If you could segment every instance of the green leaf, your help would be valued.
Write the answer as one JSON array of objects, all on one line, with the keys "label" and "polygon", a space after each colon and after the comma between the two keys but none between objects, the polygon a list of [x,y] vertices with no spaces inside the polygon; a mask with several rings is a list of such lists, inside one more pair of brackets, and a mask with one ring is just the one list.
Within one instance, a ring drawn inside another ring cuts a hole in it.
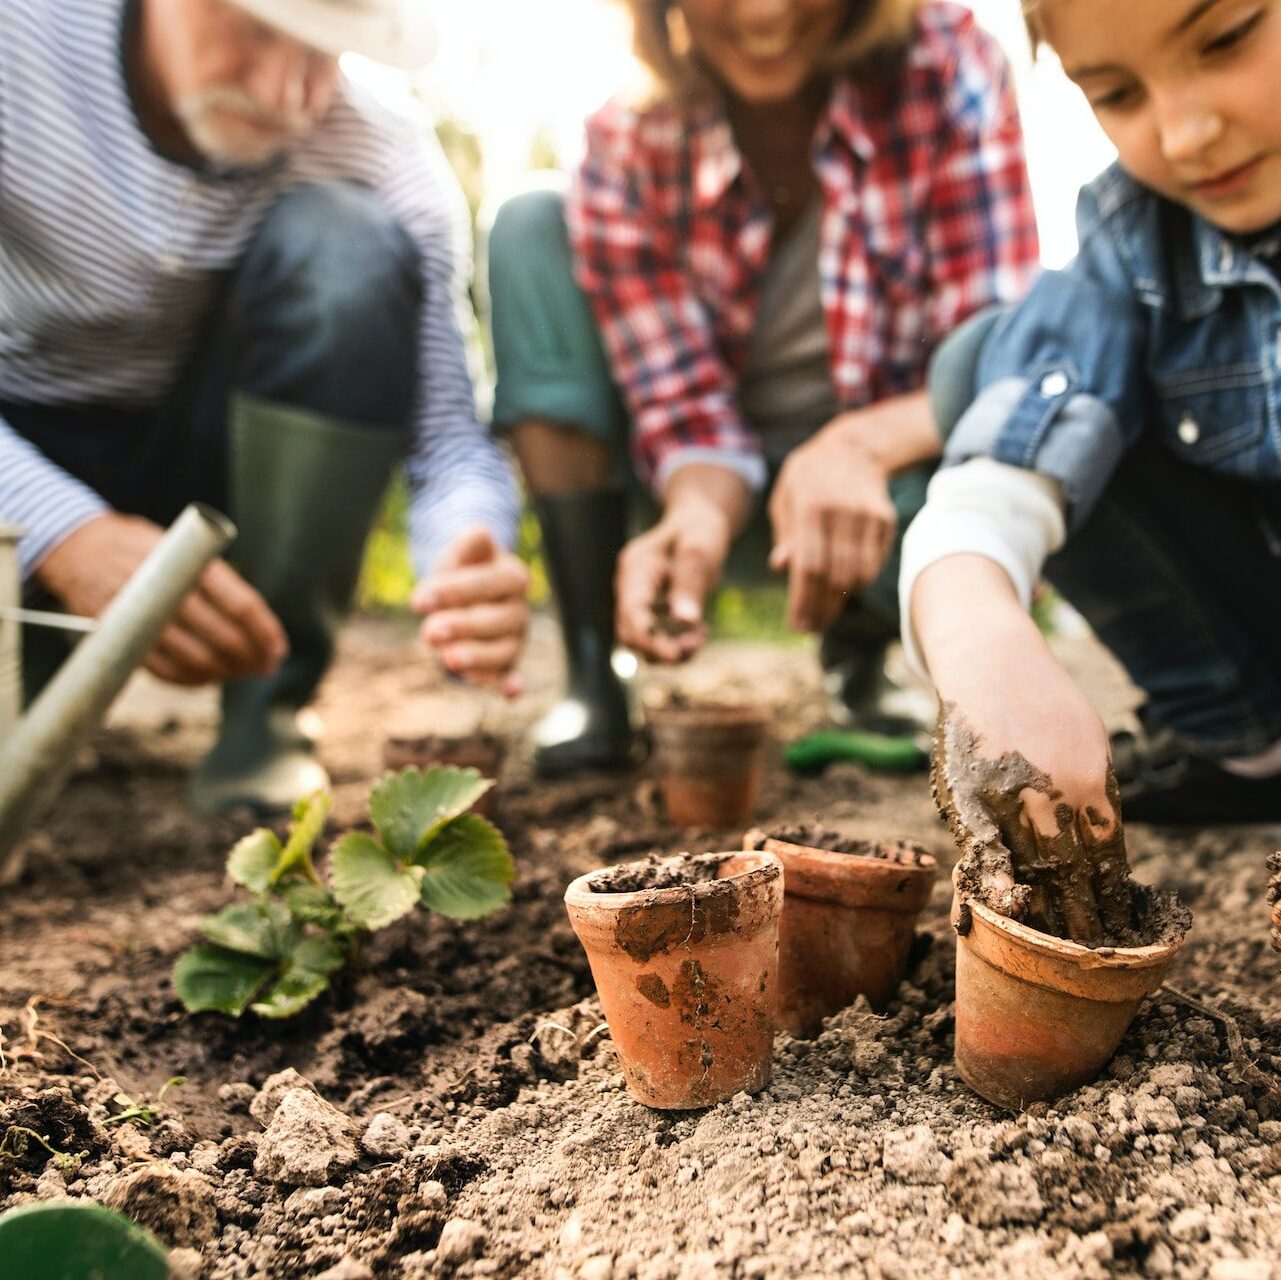
[{"label": "green leaf", "polygon": [[275,833],[266,828],[260,828],[242,839],[232,848],[227,860],[227,871],[234,882],[256,893],[261,893],[269,887],[282,853],[283,846]]},{"label": "green leaf", "polygon": [[331,975],[345,963],[346,956],[341,946],[326,936],[309,936],[301,941],[291,956],[283,973],[251,1007],[254,1013],[270,1019],[283,1019],[298,1013],[329,987]]},{"label": "green leaf", "polygon": [[401,864],[379,843],[365,833],[348,833],[339,842],[331,855],[330,876],[334,894],[350,919],[369,929],[379,929],[408,913],[416,903],[422,871]]},{"label": "green leaf", "polygon": [[410,861],[443,825],[466,811],[493,786],[492,780],[485,779],[473,768],[461,769],[449,766],[433,766],[424,772],[412,767],[383,779],[373,790],[370,797],[371,817],[387,848],[402,861]]},{"label": "green leaf", "polygon": [[515,875],[515,865],[501,832],[484,818],[474,814],[463,814],[447,824],[415,860],[424,870],[421,892],[422,902],[429,908],[454,919],[468,920],[489,914],[510,902],[510,884]]},{"label": "green leaf", "polygon": [[254,901],[233,904],[214,916],[204,918],[200,923],[201,930],[212,943],[229,950],[266,959],[281,959],[295,946],[302,926],[292,924],[285,904],[272,899],[259,899]]},{"label": "green leaf", "polygon": [[240,1016],[275,971],[277,965],[272,961],[246,955],[215,946],[200,945],[185,952],[174,965],[173,978],[179,997],[190,1012],[215,1011]]},{"label": "green leaf", "polygon": [[297,920],[318,925],[328,930],[334,929],[341,922],[342,912],[332,895],[325,887],[304,881],[300,881],[286,886],[279,892],[293,917]]},{"label": "green leaf", "polygon": [[324,829],[333,799],[328,792],[316,792],[311,796],[300,800],[295,807],[294,820],[285,847],[271,878],[271,884],[277,884],[301,867],[307,878],[312,878],[311,855],[316,841]]}]

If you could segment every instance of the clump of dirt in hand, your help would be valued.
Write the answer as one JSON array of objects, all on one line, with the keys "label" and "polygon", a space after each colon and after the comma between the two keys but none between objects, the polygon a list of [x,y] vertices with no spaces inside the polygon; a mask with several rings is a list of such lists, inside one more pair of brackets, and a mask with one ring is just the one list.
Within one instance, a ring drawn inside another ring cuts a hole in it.
[{"label": "clump of dirt in hand", "polygon": [[793,826],[754,832],[747,843],[752,849],[762,849],[768,839],[826,851],[875,858],[906,866],[918,866],[929,853],[922,846],[910,841],[870,841],[844,835],[817,823],[804,823]]},{"label": "clump of dirt in hand", "polygon": [[668,589],[666,584],[652,603],[650,634],[671,637],[677,637],[688,634],[696,629],[697,623],[677,618],[672,614]]},{"label": "clump of dirt in hand", "polygon": [[[1045,933],[1094,948],[1146,946],[1176,940],[1187,931],[1192,918],[1173,893],[1136,885],[1131,879],[1121,824],[1089,808],[1080,814],[1062,800],[1051,778],[1015,751],[993,759],[981,755],[981,739],[949,703],[941,708],[934,743],[931,779],[933,797],[963,855],[955,877],[961,899],[976,899],[996,912]],[[1054,803],[1055,832],[1040,831],[1027,816],[1023,798],[1026,791],[1040,792]],[[1114,814],[1121,812],[1115,776],[1110,773],[1106,789]]]},{"label": "clump of dirt in hand", "polygon": [[594,875],[588,883],[589,890],[596,893],[625,893],[674,888],[717,880],[720,867],[733,855],[729,853],[711,853],[697,855],[687,853],[670,857],[650,856],[643,861],[604,870]]},{"label": "clump of dirt in hand", "polygon": [[1281,951],[1281,852],[1275,852],[1267,859],[1267,868],[1273,873],[1266,892],[1266,900],[1271,909],[1271,943],[1274,950]]}]

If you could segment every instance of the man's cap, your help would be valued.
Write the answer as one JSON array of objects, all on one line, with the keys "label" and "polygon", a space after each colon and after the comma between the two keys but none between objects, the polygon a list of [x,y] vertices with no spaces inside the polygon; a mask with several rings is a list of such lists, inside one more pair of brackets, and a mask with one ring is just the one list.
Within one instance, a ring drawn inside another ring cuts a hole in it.
[{"label": "man's cap", "polygon": [[426,0],[231,0],[236,6],[268,25],[305,44],[334,56],[350,51],[389,66],[413,70],[429,61],[435,50],[434,31],[426,13]]}]

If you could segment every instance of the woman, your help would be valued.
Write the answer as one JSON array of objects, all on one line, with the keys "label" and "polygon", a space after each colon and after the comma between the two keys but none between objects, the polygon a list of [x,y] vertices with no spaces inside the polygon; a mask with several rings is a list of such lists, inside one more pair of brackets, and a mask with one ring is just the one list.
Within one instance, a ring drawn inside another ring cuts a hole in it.
[{"label": "woman", "polygon": [[[565,202],[547,192],[522,197],[501,209],[492,234],[490,274],[498,381],[495,421],[510,434],[537,508],[569,657],[569,696],[537,729],[539,770],[547,774],[627,762],[634,746],[626,698],[609,662],[615,639],[662,663],[688,659],[704,641],[703,606],[761,492],[768,488],[768,565],[788,575],[790,625],[823,634],[823,660],[853,712],[866,712],[887,641],[896,633],[897,537],[919,505],[939,443],[922,385],[932,347],[977,308],[1022,294],[1036,266],[1037,246],[1016,108],[1003,56],[959,5],[911,0],[630,0],[638,54],[655,76],[656,91],[644,101],[614,100],[587,122],[587,151]],[[656,524],[626,542],[624,441],[630,440],[632,467],[660,505]]]}]

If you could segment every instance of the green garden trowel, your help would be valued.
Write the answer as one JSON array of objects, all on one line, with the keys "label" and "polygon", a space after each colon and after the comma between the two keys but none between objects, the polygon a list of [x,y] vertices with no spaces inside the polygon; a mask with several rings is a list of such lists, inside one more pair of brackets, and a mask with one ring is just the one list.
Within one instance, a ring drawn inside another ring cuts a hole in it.
[{"label": "green garden trowel", "polygon": [[167,1253],[151,1235],[119,1214],[93,1203],[63,1201],[26,1205],[0,1215],[0,1274],[6,1280],[167,1280]]}]

